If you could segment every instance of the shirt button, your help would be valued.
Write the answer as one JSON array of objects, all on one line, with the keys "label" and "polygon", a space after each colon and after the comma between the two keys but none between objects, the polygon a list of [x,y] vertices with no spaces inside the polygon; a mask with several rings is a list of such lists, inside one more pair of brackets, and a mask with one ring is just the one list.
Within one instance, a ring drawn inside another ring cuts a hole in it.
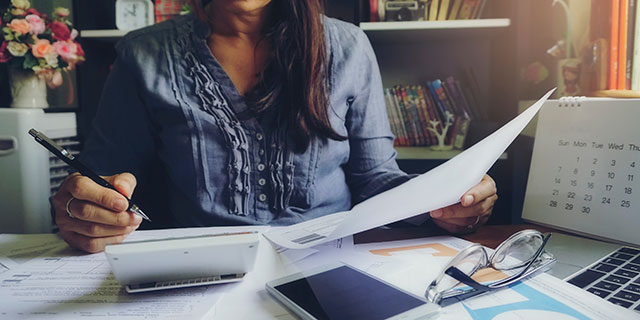
[{"label": "shirt button", "polygon": [[258,197],[261,202],[263,202],[267,200],[267,196],[264,194],[260,194],[259,197]]},{"label": "shirt button", "polygon": [[259,155],[261,156],[265,154],[265,150],[264,149],[260,149],[259,151]]},{"label": "shirt button", "polygon": [[263,139],[263,135],[261,133],[257,133],[256,135],[256,139],[259,141],[261,141]]},{"label": "shirt button", "polygon": [[258,180],[258,184],[261,186],[264,186],[266,184],[266,180],[263,178],[262,178]]},{"label": "shirt button", "polygon": [[257,166],[258,171],[264,171],[265,167],[265,165],[261,163]]}]

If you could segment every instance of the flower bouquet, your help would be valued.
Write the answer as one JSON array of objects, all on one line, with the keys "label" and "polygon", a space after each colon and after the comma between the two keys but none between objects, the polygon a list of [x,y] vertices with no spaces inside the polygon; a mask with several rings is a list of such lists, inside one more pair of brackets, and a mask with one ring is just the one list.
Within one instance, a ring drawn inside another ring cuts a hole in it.
[{"label": "flower bouquet", "polygon": [[0,25],[2,32],[0,48],[0,63],[7,64],[12,76],[12,93],[16,99],[13,86],[18,78],[23,79],[29,76],[34,76],[43,81],[51,88],[59,87],[62,83],[62,71],[70,70],[83,61],[85,54],[80,44],[75,41],[79,31],[74,29],[69,19],[69,10],[65,8],[57,8],[50,17],[32,8],[29,0],[12,0],[8,9],[1,14]]}]

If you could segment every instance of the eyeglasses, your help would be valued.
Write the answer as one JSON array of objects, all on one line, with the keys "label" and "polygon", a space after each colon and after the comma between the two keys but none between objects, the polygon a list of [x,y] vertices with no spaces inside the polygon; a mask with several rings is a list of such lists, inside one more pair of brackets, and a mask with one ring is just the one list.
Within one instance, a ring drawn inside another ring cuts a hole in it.
[{"label": "eyeglasses", "polygon": [[[478,244],[474,244],[462,250],[447,264],[436,278],[429,286],[425,294],[428,301],[444,306],[478,295],[505,287],[541,271],[548,270],[556,260],[552,254],[545,251],[544,247],[552,234],[544,235],[536,230],[524,230],[514,234],[499,245],[490,257],[485,248]],[[483,285],[470,277],[479,271],[490,267],[504,273],[505,278]],[[462,283],[469,287],[455,288]]]}]

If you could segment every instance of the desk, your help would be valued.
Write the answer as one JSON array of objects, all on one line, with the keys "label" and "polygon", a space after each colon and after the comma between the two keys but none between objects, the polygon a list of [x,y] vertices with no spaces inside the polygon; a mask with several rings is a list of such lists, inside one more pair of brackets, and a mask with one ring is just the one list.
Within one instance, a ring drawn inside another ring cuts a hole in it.
[{"label": "desk", "polygon": [[[288,273],[280,258],[265,239],[261,238],[262,243],[258,254],[259,268],[255,268],[243,282],[234,285],[234,289],[222,297],[213,292],[209,294],[207,290],[215,290],[220,287],[205,287],[191,291],[190,290],[167,292],[168,296],[161,293],[145,296],[120,294],[121,287],[111,279],[111,284],[107,285],[109,269],[104,267],[102,255],[83,255],[81,260],[103,267],[90,269],[97,285],[90,283],[83,287],[77,283],[77,272],[73,268],[65,272],[59,280],[61,287],[69,289],[67,275],[75,280],[69,297],[59,297],[57,287],[51,287],[47,293],[38,282],[32,291],[38,289],[38,294],[48,294],[51,298],[45,303],[38,304],[31,307],[36,312],[44,311],[51,315],[52,320],[54,313],[60,319],[69,319],[71,309],[100,315],[107,309],[117,312],[125,311],[135,316],[133,309],[137,301],[140,313],[144,314],[152,302],[154,307],[173,307],[165,301],[172,299],[175,313],[179,314],[181,310],[174,307],[180,303],[185,306],[196,305],[208,310],[208,315],[218,319],[241,318],[245,319],[270,318],[277,316],[287,319],[291,317],[288,311],[268,296],[264,289],[264,283]],[[548,249],[556,255],[559,261],[550,273],[559,279],[589,264],[618,246],[558,233],[548,245]],[[422,238],[445,233],[440,229],[415,228],[380,228],[358,234],[354,237],[356,243]],[[532,227],[538,229],[536,226],[523,225],[521,226],[488,226],[481,228],[475,233],[462,236],[467,240],[478,241],[489,246],[494,246],[515,231]],[[571,293],[563,296],[570,297],[577,294],[580,302],[591,301],[596,308],[607,307],[600,304],[601,300],[585,292],[565,291]],[[96,297],[101,301],[105,299],[101,293],[109,294],[110,300],[104,300],[110,305],[88,307],[85,302]],[[430,270],[437,273],[438,267],[409,266],[406,272]],[[57,240],[56,235],[38,235],[38,242]],[[545,280],[538,283],[560,283],[556,278],[546,276]],[[7,298],[10,292],[0,289],[0,297]],[[68,252],[65,245],[58,240],[58,244],[62,245],[61,253]],[[203,228],[197,231],[209,234],[213,231]],[[396,274],[401,277],[406,274],[404,270]],[[414,281],[423,291],[420,281]],[[211,304],[216,304],[216,308],[209,310]],[[48,265],[56,261],[42,261]],[[569,290],[579,290],[568,286]],[[129,309],[122,309],[124,304]],[[245,307],[239,309],[240,304]],[[76,293],[77,289],[83,292]],[[84,269],[79,272],[84,274]],[[423,274],[428,278],[428,273]]]}]

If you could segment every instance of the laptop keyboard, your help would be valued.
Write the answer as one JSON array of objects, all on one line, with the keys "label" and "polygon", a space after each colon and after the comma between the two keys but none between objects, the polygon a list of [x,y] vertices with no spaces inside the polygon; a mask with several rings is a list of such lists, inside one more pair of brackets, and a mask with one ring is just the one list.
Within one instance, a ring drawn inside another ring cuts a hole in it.
[{"label": "laptop keyboard", "polygon": [[592,265],[566,281],[613,303],[640,313],[640,250],[635,248],[623,247]]}]

